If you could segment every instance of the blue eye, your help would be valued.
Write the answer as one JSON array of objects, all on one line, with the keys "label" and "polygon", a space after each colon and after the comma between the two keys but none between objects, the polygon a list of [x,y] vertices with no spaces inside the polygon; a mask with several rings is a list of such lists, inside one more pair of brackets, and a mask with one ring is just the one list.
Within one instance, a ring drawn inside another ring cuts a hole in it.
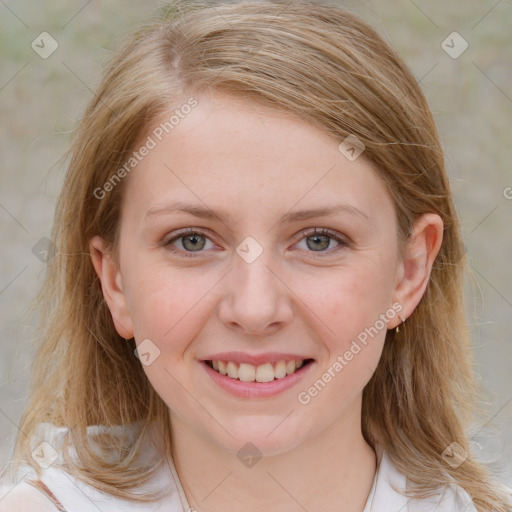
[{"label": "blue eye", "polygon": [[304,234],[305,235],[301,242],[306,241],[307,248],[312,250],[312,252],[328,252],[326,251],[330,246],[333,239],[338,245],[331,249],[335,250],[336,249],[348,245],[345,241],[335,234],[329,230],[325,229],[315,229],[311,231]]},{"label": "blue eye", "polygon": [[[186,256],[193,256],[189,253],[200,252],[205,248],[207,239],[209,240],[204,233],[199,230],[187,228],[164,244],[167,247],[173,252]],[[174,244],[175,240],[181,247],[177,248]]]},{"label": "blue eye", "polygon": [[[170,251],[180,256],[190,257],[200,256],[204,249],[212,249],[214,245],[203,230],[192,228],[187,228],[179,232],[172,238],[162,244]],[[344,247],[348,246],[348,243],[335,233],[329,230],[316,228],[305,233],[299,243],[306,242],[306,251],[318,253],[330,253]],[[336,242],[336,246],[330,247],[333,240]],[[211,245],[208,248],[208,241]]]}]

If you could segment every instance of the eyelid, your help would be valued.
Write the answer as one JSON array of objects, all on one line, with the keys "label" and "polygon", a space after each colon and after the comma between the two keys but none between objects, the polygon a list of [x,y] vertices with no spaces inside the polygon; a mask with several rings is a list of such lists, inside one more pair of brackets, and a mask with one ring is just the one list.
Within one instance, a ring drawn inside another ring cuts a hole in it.
[{"label": "eyelid", "polygon": [[174,232],[170,238],[165,238],[162,244],[167,250],[180,256],[189,257],[196,257],[201,255],[205,251],[197,251],[197,255],[192,251],[185,251],[177,248],[171,245],[171,243],[183,237],[193,235],[199,235],[203,236],[208,239],[214,243],[208,230],[206,230],[203,228],[195,228],[187,227]]},{"label": "eyelid", "polygon": [[326,228],[311,228],[301,231],[301,235],[303,238],[315,235],[322,235],[329,236],[339,242],[348,244],[348,240],[344,236],[337,232],[333,230]]},{"label": "eyelid", "polygon": [[209,238],[211,235],[209,231],[203,228],[194,228],[189,227],[180,229],[172,233],[172,237],[164,238],[163,245],[166,245],[175,240],[188,235],[198,234]]},{"label": "eyelid", "polygon": [[[196,255],[194,251],[186,251],[178,249],[171,245],[171,243],[187,235],[200,235],[205,237],[214,243],[208,230],[201,228],[194,228],[188,227],[179,230],[173,234],[171,238],[166,238],[162,244],[165,247],[172,252],[185,257],[197,257],[202,255],[206,251],[197,251]],[[325,228],[316,228],[303,229],[299,234],[300,237],[298,241],[293,244],[295,245],[306,238],[317,235],[322,236],[328,236],[333,239],[339,244],[337,247],[324,251],[306,251],[310,253],[322,255],[323,254],[331,254],[342,248],[349,246],[349,240],[335,231]]]},{"label": "eyelid", "polygon": [[308,237],[317,235],[322,236],[327,236],[335,240],[339,245],[333,248],[326,251],[308,251],[308,253],[322,255],[327,255],[349,246],[350,242],[347,237],[337,232],[327,228],[310,228],[302,231],[300,240],[296,243],[302,242],[301,241]]}]

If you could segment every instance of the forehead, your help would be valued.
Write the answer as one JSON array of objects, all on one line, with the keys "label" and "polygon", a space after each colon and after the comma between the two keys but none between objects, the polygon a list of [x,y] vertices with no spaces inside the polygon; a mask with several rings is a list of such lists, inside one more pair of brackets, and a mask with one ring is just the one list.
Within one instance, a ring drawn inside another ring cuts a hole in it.
[{"label": "forehead", "polygon": [[368,212],[392,213],[393,206],[384,184],[371,164],[361,156],[352,162],[339,149],[339,142],[332,136],[292,115],[271,110],[255,103],[219,93],[196,96],[197,105],[176,116],[172,111],[157,119],[145,137],[152,139],[152,148],[129,176],[125,204],[130,209],[138,208],[138,215],[168,202],[187,199],[213,209],[232,210],[234,220],[242,215],[267,213],[271,215],[292,209],[295,205],[305,208],[322,204],[344,201]]}]

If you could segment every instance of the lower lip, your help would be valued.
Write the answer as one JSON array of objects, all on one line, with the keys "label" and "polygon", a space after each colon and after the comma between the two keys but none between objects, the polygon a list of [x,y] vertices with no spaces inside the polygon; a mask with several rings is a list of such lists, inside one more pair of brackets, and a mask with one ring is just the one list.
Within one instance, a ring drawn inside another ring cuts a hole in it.
[{"label": "lower lip", "polygon": [[237,380],[221,374],[211,368],[205,361],[199,362],[212,380],[223,389],[234,396],[242,398],[265,398],[275,396],[289,389],[299,382],[306,374],[314,363],[313,361],[295,371],[295,372],[281,379],[275,379],[272,381],[263,383],[255,382],[248,382]]}]

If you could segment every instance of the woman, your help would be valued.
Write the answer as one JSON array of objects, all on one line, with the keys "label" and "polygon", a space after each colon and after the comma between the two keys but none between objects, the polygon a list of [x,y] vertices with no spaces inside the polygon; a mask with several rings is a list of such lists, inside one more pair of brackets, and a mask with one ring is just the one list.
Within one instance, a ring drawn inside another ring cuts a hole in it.
[{"label": "woman", "polygon": [[268,1],[260,2],[176,2],[161,19],[131,35],[116,52],[76,134],[69,168],[57,210],[53,238],[56,249],[42,293],[44,333],[36,364],[33,393],[22,423],[16,454],[18,483],[0,503],[0,510],[91,510],[91,502],[102,510],[328,510],[359,511],[422,510],[509,511],[511,495],[489,478],[487,470],[471,457],[466,431],[476,392],[462,301],[464,249],[434,121],[419,86],[400,58],[369,26],[332,3]]}]

